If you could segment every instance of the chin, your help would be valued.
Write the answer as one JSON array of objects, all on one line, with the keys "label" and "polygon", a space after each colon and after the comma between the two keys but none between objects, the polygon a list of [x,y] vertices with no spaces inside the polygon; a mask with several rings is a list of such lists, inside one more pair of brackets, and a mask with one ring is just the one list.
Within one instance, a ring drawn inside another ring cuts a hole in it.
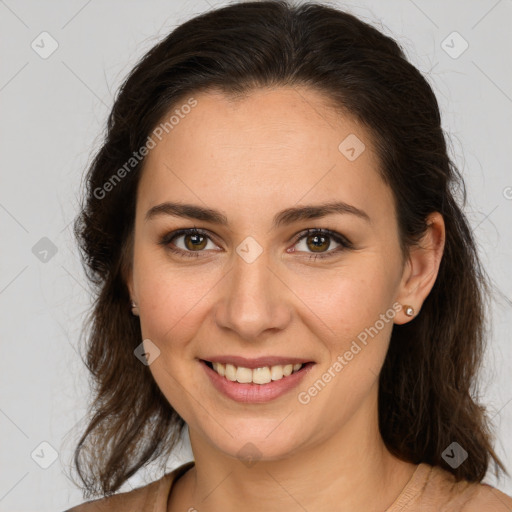
[{"label": "chin", "polygon": [[301,438],[305,435],[302,428],[296,433],[293,425],[287,425],[283,428],[283,424],[278,426],[286,416],[285,414],[282,418],[269,420],[255,419],[240,420],[233,423],[226,422],[222,424],[226,430],[219,426],[214,432],[211,431],[212,425],[205,426],[208,430],[204,432],[212,446],[226,455],[240,460],[248,465],[252,464],[257,461],[272,461],[286,459],[305,441]]}]

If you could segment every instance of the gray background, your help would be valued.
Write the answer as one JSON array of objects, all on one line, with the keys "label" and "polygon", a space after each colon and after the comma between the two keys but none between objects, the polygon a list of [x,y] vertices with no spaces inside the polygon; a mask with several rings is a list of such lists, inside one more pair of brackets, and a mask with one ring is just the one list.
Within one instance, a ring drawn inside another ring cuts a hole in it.
[{"label": "gray background", "polygon": [[[0,360],[1,393],[0,398],[0,511],[59,511],[83,501],[81,493],[68,477],[73,446],[82,429],[89,389],[87,375],[78,353],[78,333],[91,299],[72,236],[71,223],[76,213],[83,172],[99,144],[114,95],[124,76],[147,50],[180,23],[201,12],[226,3],[201,0],[191,2],[106,0],[38,1],[0,0],[0,54],[1,156],[0,220],[2,232],[2,249],[0,253],[0,335],[3,356]],[[510,129],[512,125],[511,0],[437,1],[405,0],[401,1],[332,2],[376,26],[399,41],[414,64],[427,74],[441,105],[444,127],[449,133],[450,152],[466,178],[469,195],[467,213],[479,243],[482,259],[503,295],[493,306],[493,335],[487,350],[481,388],[481,401],[487,405],[497,429],[496,451],[512,472],[512,346],[510,342],[512,282],[511,255],[512,172],[505,153],[510,152]],[[160,476],[151,467],[135,476],[122,488],[126,491]],[[498,482],[490,472],[484,480],[512,495],[512,479],[504,478]],[[192,457],[187,443],[168,464],[169,470]],[[53,39],[59,47],[49,56],[44,53],[50,51]]]}]

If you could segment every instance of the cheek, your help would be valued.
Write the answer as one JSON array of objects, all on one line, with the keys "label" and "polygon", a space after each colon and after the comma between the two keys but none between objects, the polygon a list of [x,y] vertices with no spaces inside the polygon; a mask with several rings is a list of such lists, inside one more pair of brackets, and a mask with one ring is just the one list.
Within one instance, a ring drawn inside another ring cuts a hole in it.
[{"label": "cheek", "polygon": [[190,342],[194,337],[204,315],[205,296],[207,284],[204,279],[199,282],[192,269],[174,269],[169,261],[163,261],[161,254],[141,251],[135,261],[134,275],[138,276],[137,287],[139,301],[141,332],[143,339],[148,338],[154,342],[160,351],[159,356],[148,367],[155,381],[172,407],[187,421],[193,421],[194,400],[190,401],[192,386],[190,385],[191,375],[190,366],[183,365],[183,361],[191,356],[186,352],[191,350]]},{"label": "cheek", "polygon": [[371,326],[391,307],[391,303],[395,290],[395,280],[393,271],[376,252],[364,255],[356,255],[349,263],[338,268],[323,272],[315,271],[295,279],[294,291],[307,308],[302,308],[309,320],[317,325],[316,332],[325,331],[328,337],[337,340],[334,344],[345,344],[347,339],[355,337],[366,328]]},{"label": "cheek", "polygon": [[200,321],[207,303],[208,291],[214,287],[216,282],[211,273],[207,276],[203,274],[198,279],[197,270],[193,266],[186,268],[177,268],[160,253],[145,252],[140,251],[135,260],[134,275],[137,280],[137,291],[141,316],[140,316],[142,335],[146,338],[154,339],[162,347],[169,346],[170,342],[176,348],[193,337],[193,333]]},{"label": "cheek", "polygon": [[[311,401],[312,407],[318,410],[331,407],[336,403],[344,405],[338,409],[338,414],[332,415],[326,420],[326,425],[336,428],[350,417],[368,394],[375,384],[386,356],[395,314],[392,304],[394,290],[393,275],[389,268],[387,274],[383,262],[376,259],[372,261],[368,258],[362,265],[351,265],[338,269],[335,277],[331,274],[316,279],[315,282],[320,288],[311,289],[306,280],[302,281],[302,285],[298,293],[308,307],[301,309],[304,313],[303,321],[322,343],[326,353],[319,370],[319,378],[308,388],[303,388],[299,400],[301,404]],[[325,291],[320,295],[319,289]]]}]

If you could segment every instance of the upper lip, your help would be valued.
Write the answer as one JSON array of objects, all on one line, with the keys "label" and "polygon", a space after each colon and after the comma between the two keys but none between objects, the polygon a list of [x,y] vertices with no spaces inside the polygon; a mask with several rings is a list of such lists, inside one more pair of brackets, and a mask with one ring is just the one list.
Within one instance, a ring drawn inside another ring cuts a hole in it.
[{"label": "upper lip", "polygon": [[225,355],[227,356],[214,356],[202,359],[205,361],[214,363],[231,364],[234,366],[252,369],[269,366],[269,367],[278,365],[297,364],[304,364],[312,361],[308,359],[293,357],[267,356],[249,359],[241,356]]}]

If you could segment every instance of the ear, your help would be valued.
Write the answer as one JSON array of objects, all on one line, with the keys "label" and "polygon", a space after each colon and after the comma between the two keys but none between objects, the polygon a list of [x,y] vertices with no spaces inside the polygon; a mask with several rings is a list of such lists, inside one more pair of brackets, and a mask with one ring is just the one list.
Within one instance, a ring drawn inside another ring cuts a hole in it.
[{"label": "ear", "polygon": [[133,278],[133,273],[131,268],[126,274],[125,277],[125,281],[127,286],[130,299],[136,302],[137,302],[137,300],[134,293]]},{"label": "ear", "polygon": [[399,289],[399,293],[396,300],[403,306],[408,305],[412,306],[414,310],[414,316],[407,316],[404,309],[400,310],[396,315],[394,323],[399,325],[407,322],[418,314],[423,303],[433,287],[437,277],[444,249],[445,239],[445,225],[442,215],[438,212],[432,212],[427,219],[427,230],[418,244],[411,247],[407,261],[405,265]]},{"label": "ear", "polygon": [[133,271],[133,230],[128,236],[123,245],[122,253],[121,268],[121,273],[122,279],[125,283],[127,287],[129,298],[137,302],[134,286]]}]

